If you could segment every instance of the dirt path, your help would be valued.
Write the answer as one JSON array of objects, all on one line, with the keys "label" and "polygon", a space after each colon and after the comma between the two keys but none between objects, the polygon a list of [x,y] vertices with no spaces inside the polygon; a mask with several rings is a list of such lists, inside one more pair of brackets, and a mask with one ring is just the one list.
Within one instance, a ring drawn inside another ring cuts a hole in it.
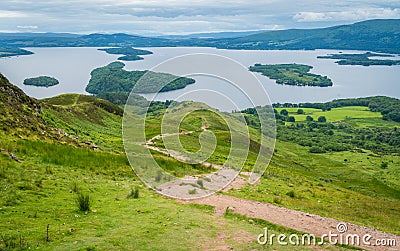
[{"label": "dirt path", "polygon": [[[225,214],[227,208],[233,212],[253,218],[258,218],[263,219],[272,223],[304,232],[320,237],[324,234],[329,234],[329,230],[334,234],[340,234],[335,227],[342,222],[331,218],[327,218],[294,210],[284,208],[265,203],[223,195],[213,195],[208,197],[194,200],[189,203],[193,203],[210,205],[215,207],[215,213],[222,216]],[[346,223],[348,230],[343,233],[344,239],[347,234],[357,234],[360,238],[360,244],[362,244],[362,237],[368,234],[372,236],[370,242],[374,244],[377,239],[395,239],[397,246],[393,247],[385,247],[373,245],[360,245],[360,247],[370,250],[400,250],[400,236],[390,234],[373,229],[356,225],[350,223]]]}]

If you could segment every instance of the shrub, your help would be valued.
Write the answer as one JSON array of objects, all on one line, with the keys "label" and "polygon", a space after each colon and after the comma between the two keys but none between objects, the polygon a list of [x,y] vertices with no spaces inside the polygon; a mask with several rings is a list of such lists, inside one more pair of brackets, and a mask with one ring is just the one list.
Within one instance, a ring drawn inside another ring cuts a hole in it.
[{"label": "shrub", "polygon": [[282,109],[280,112],[280,115],[284,116],[288,116],[289,113],[288,112],[286,109]]},{"label": "shrub", "polygon": [[282,202],[281,198],[277,197],[274,197],[273,202],[277,204],[281,204]]},{"label": "shrub", "polygon": [[201,179],[197,180],[197,184],[202,188],[203,188],[203,180],[199,180]]},{"label": "shrub", "polygon": [[189,194],[196,194],[197,192],[197,190],[195,189],[191,189],[193,190],[189,190]]},{"label": "shrub", "polygon": [[291,116],[289,116],[287,120],[289,122],[295,122],[295,117]]},{"label": "shrub", "polygon": [[129,198],[133,198],[135,199],[139,198],[139,189],[136,185],[136,187],[132,188],[130,192],[127,196],[128,200]]},{"label": "shrub", "polygon": [[79,190],[78,184],[75,182],[74,181],[71,185],[70,190],[73,192],[77,193]]},{"label": "shrub", "polygon": [[382,162],[380,167],[383,169],[386,169],[388,167],[388,163],[386,162]]},{"label": "shrub", "polygon": [[322,116],[318,117],[318,122],[326,122],[327,121],[325,116]]},{"label": "shrub", "polygon": [[85,212],[90,211],[91,201],[92,201],[89,194],[85,194],[81,192],[79,192],[76,199],[76,202],[79,210]]},{"label": "shrub", "polygon": [[155,180],[156,182],[160,182],[162,179],[163,172],[160,170],[157,172],[157,176],[156,174]]},{"label": "shrub", "polygon": [[295,192],[292,190],[290,191],[285,194],[292,198],[295,198]]},{"label": "shrub", "polygon": [[314,147],[310,147],[309,151],[311,152],[309,153],[323,153],[327,152],[321,147],[317,146],[312,146]]}]

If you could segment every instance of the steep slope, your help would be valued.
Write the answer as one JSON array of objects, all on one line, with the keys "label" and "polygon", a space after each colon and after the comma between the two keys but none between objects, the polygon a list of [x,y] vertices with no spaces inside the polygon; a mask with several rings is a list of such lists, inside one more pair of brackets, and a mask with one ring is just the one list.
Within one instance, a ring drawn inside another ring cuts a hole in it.
[{"label": "steep slope", "polygon": [[122,149],[121,129],[121,125],[123,110],[119,107],[107,101],[90,96],[74,94],[63,95],[43,100],[37,100],[28,96],[20,89],[9,82],[4,76],[0,74],[0,135],[11,138],[37,139],[54,141],[63,144],[69,144],[96,148],[101,147],[105,149]]},{"label": "steep slope", "polygon": [[95,148],[99,147],[104,150],[123,151],[122,140],[122,130],[121,130],[123,110],[119,107],[105,100],[89,96],[77,94],[65,94],[58,96],[42,100],[42,103],[45,104],[44,117],[46,123],[55,128],[58,128],[58,131],[66,134],[84,144]]},{"label": "steep slope", "polygon": [[41,137],[52,137],[51,129],[46,124],[42,117],[42,105],[36,100],[27,96],[23,91],[9,82],[4,76],[0,74],[0,133],[10,135],[21,137],[31,136],[33,135]]}]

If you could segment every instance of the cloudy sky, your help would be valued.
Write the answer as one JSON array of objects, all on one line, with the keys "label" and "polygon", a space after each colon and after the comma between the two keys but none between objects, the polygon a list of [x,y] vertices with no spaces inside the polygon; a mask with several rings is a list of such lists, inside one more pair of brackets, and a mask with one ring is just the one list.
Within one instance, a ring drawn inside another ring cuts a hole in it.
[{"label": "cloudy sky", "polygon": [[369,19],[384,18],[400,18],[400,0],[333,0],[323,0],[319,1],[309,0],[246,0],[223,1],[209,0],[54,0],[50,1],[38,0],[0,0],[0,32],[59,32],[90,33],[99,32],[108,33],[123,32],[133,34],[149,35],[170,34],[182,34],[203,32],[234,31],[297,28],[309,28],[322,27],[340,24],[346,24]]}]

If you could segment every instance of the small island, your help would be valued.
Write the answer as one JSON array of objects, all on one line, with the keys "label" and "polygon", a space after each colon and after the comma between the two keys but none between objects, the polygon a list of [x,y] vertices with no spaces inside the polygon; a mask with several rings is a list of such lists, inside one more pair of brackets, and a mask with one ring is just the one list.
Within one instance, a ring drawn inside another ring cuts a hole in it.
[{"label": "small island", "polygon": [[309,72],[313,67],[308,65],[298,64],[281,64],[269,65],[256,64],[248,69],[253,72],[258,72],[265,76],[275,80],[277,84],[299,86],[310,86],[327,87],[333,85],[332,81],[328,77],[310,73]]},{"label": "small island", "polygon": [[33,53],[33,52],[23,49],[11,47],[0,47],[0,58],[5,57],[19,56],[24,55],[32,55]]},{"label": "small island", "polygon": [[91,78],[85,90],[91,94],[131,92],[135,86],[134,92],[139,93],[154,93],[159,91],[163,92],[185,88],[187,85],[195,83],[195,80],[191,78],[181,77],[166,73],[153,72],[148,70],[140,71],[127,71],[122,68],[126,65],[121,62],[113,62],[106,66],[95,69],[91,72]]},{"label": "small island", "polygon": [[337,59],[336,63],[340,65],[358,65],[362,66],[381,65],[391,66],[394,65],[400,65],[400,60],[382,59],[374,59],[370,57],[390,58],[394,57],[394,55],[388,54],[381,54],[369,52],[365,52],[367,53],[359,54],[341,54],[343,53],[335,54],[330,54],[326,56],[319,56],[316,58],[323,59]]},{"label": "small island", "polygon": [[25,79],[23,83],[25,85],[30,85],[40,87],[49,87],[54,86],[59,84],[59,81],[56,79],[52,77],[46,76],[38,76],[40,77],[29,78]]},{"label": "small island", "polygon": [[117,48],[110,48],[100,49],[98,50],[104,51],[109,54],[120,54],[125,55],[120,57],[119,56],[118,60],[126,61],[130,61],[143,60],[143,57],[140,57],[140,55],[145,55],[154,54],[150,51],[144,50],[132,48],[133,47],[119,47]]}]

